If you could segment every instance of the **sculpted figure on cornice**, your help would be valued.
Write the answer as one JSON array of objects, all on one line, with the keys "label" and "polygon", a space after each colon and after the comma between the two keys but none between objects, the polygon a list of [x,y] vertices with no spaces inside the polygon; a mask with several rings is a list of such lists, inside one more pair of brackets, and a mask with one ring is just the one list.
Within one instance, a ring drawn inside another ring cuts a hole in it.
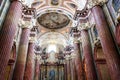
[{"label": "sculpted figure on cornice", "polygon": [[78,27],[78,30],[82,31],[80,30],[86,30],[90,28],[91,26],[89,22],[85,22],[87,23],[80,23]]},{"label": "sculpted figure on cornice", "polygon": [[51,0],[51,4],[54,5],[58,5],[59,4],[59,0]]}]

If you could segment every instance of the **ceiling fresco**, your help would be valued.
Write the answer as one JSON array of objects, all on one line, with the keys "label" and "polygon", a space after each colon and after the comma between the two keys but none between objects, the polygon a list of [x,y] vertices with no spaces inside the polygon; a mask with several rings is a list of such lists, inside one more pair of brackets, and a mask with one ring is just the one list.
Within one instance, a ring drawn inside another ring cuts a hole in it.
[{"label": "ceiling fresco", "polygon": [[52,13],[46,13],[42,15],[39,17],[38,16],[37,22],[38,20],[39,24],[46,28],[53,29],[59,29],[65,27],[69,24],[70,20],[66,15],[55,12],[50,12]]}]

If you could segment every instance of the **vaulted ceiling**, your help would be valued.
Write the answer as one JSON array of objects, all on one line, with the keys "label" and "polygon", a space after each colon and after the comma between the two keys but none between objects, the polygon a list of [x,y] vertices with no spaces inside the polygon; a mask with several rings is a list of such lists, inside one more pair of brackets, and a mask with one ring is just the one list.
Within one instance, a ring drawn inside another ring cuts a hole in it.
[{"label": "vaulted ceiling", "polygon": [[75,13],[76,9],[82,10],[85,7],[87,0],[23,0],[23,3],[26,4],[31,7],[36,9],[37,14],[36,21],[37,21],[36,25],[38,26],[39,32],[38,36],[37,37],[38,39],[37,44],[38,44],[43,47],[48,47],[48,45],[53,44],[54,44],[59,48],[63,47],[64,48],[68,43],[69,37],[69,33],[72,26],[73,28],[73,21],[74,23],[73,17]]}]

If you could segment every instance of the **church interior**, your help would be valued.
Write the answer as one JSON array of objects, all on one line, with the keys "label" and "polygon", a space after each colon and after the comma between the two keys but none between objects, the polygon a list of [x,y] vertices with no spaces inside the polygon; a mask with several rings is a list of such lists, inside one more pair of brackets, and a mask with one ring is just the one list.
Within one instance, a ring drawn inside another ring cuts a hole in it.
[{"label": "church interior", "polygon": [[120,80],[120,0],[0,0],[0,80]]}]

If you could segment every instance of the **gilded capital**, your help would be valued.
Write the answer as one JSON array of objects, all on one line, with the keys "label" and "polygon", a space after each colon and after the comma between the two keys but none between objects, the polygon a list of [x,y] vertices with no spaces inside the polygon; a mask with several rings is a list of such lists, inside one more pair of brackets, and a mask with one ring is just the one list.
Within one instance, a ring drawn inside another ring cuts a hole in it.
[{"label": "gilded capital", "polygon": [[78,38],[74,38],[73,44],[74,43],[81,43],[81,38],[80,37]]},{"label": "gilded capital", "polygon": [[73,43],[79,43],[79,42],[78,38],[74,38]]},{"label": "gilded capital", "polygon": [[33,22],[31,21],[25,21],[22,19],[20,19],[18,23],[18,25],[22,28],[27,28],[31,29],[33,26]]},{"label": "gilded capital", "polygon": [[40,55],[36,55],[36,59],[39,61],[41,61],[41,56]]},{"label": "gilded capital", "polygon": [[67,61],[71,59],[71,56],[70,55],[66,55],[65,58]]},{"label": "gilded capital", "polygon": [[33,43],[37,42],[35,41],[37,40],[35,36],[30,36],[29,38],[29,42]]},{"label": "gilded capital", "polygon": [[96,5],[101,5],[105,4],[108,0],[88,0],[87,7],[90,9]]},{"label": "gilded capital", "polygon": [[90,27],[90,23],[88,22],[86,23],[80,23],[78,29],[78,30],[82,31],[80,30],[88,30]]}]

